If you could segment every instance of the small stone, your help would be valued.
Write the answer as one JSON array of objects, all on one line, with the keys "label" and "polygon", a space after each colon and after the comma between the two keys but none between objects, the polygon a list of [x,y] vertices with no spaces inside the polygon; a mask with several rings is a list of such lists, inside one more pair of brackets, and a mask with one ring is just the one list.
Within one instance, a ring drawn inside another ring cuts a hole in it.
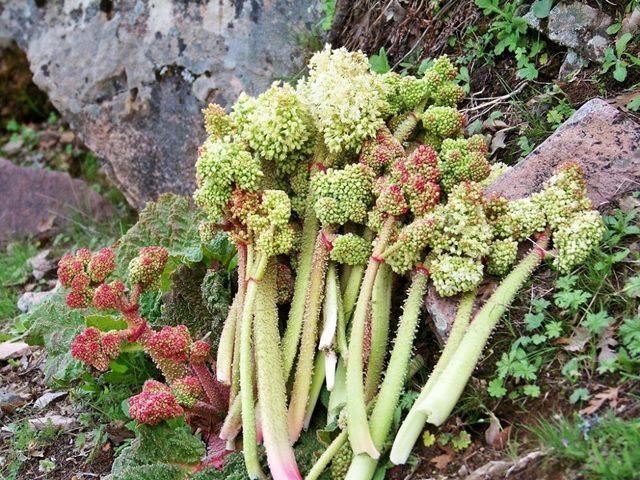
[{"label": "small stone", "polygon": [[47,259],[47,258],[51,250],[45,249],[40,252],[32,258],[28,259],[28,263],[31,265],[33,272],[32,271],[33,276],[37,281],[44,277],[44,275],[55,268],[55,263]]},{"label": "small stone", "polygon": [[47,300],[53,297],[60,288],[59,282],[52,290],[40,292],[26,292],[22,294],[18,300],[17,305],[18,308],[21,312],[26,313],[30,312],[33,308]]},{"label": "small stone", "polygon": [[17,342],[7,342],[9,341],[0,343],[0,361],[6,360],[19,357],[25,354],[29,351],[31,347],[27,343],[19,341]]},{"label": "small stone", "polygon": [[5,414],[11,414],[14,410],[23,406],[26,404],[30,397],[26,394],[21,394],[8,390],[0,390],[0,411]]},{"label": "small stone", "polygon": [[13,155],[19,152],[23,146],[24,142],[22,138],[20,137],[14,139],[7,142],[1,149],[8,155]]},{"label": "small stone", "polygon": [[571,49],[569,49],[566,55],[563,63],[560,68],[558,76],[561,79],[565,80],[569,80],[573,78],[580,72],[587,62],[578,55],[578,53]]},{"label": "small stone", "polygon": [[68,144],[72,143],[75,139],[75,133],[71,131],[64,131],[60,136],[60,142],[64,144]]}]

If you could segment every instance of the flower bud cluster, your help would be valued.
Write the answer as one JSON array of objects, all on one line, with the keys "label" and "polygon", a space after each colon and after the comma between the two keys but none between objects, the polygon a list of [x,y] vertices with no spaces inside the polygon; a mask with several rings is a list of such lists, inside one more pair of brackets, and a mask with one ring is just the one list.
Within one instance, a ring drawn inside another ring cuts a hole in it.
[{"label": "flower bud cluster", "polygon": [[204,121],[205,130],[209,136],[215,139],[220,139],[228,136],[232,134],[235,128],[233,122],[230,117],[220,105],[212,103],[202,110]]},{"label": "flower bud cluster", "polygon": [[205,397],[203,388],[197,377],[193,376],[185,376],[187,377],[180,378],[174,381],[171,385],[171,392],[174,396],[178,404],[186,408],[192,408],[197,402]]},{"label": "flower bud cluster", "polygon": [[324,172],[318,172],[311,178],[311,190],[313,198],[315,212],[322,225],[342,225],[350,221],[358,223],[365,223],[368,209],[373,198],[372,192],[373,186],[373,172],[363,164],[350,164],[341,169],[330,168]]},{"label": "flower bud cluster", "polygon": [[120,354],[123,338],[118,331],[112,331],[104,333],[94,327],[89,327],[75,337],[71,345],[71,353],[73,357],[101,371],[106,371],[111,360],[117,358]]},{"label": "flower bud cluster", "polygon": [[142,392],[132,397],[128,400],[129,406],[129,416],[133,419],[140,423],[150,425],[156,425],[164,420],[179,417],[183,415],[184,411],[169,387],[155,380],[147,380],[143,386]]},{"label": "flower bud cluster", "polygon": [[517,258],[518,248],[518,242],[510,238],[494,240],[487,258],[487,270],[490,275],[503,276],[507,274],[510,268],[515,262]]},{"label": "flower bud cluster", "polygon": [[431,92],[429,83],[423,80],[409,75],[404,76],[394,72],[389,72],[381,76],[387,88],[387,94],[386,98],[389,104],[390,115],[394,115],[413,110],[419,103],[427,98]]},{"label": "flower bud cluster", "polygon": [[103,282],[115,269],[115,253],[109,248],[104,248],[93,254],[87,249],[80,249],[74,255],[68,254],[63,256],[58,265],[57,275],[63,285],[71,290],[66,299],[68,306],[72,308],[84,308],[90,306],[97,285]]},{"label": "flower bud cluster", "polygon": [[553,233],[553,240],[556,251],[556,255],[553,261],[555,267],[562,273],[567,273],[577,266],[585,262],[591,253],[597,246],[601,240],[605,229],[603,221],[599,213],[595,210],[586,210],[575,214],[566,221],[560,224]]},{"label": "flower bud cluster", "polygon": [[454,137],[462,135],[464,126],[466,122],[464,117],[455,107],[439,106],[429,106],[422,115],[422,123],[427,135],[432,136],[440,140],[445,138]]},{"label": "flower bud cluster", "polygon": [[483,277],[483,265],[479,260],[470,257],[444,254],[432,257],[428,263],[428,267],[436,290],[440,295],[446,297],[473,290],[479,285]]},{"label": "flower bud cluster", "polygon": [[352,233],[347,233],[335,237],[332,242],[333,247],[330,252],[330,257],[334,262],[350,265],[366,264],[372,252],[372,246],[371,242],[362,237]]},{"label": "flower bud cluster", "polygon": [[256,250],[269,256],[273,256],[288,253],[293,248],[294,238],[294,231],[289,222],[291,214],[291,206],[289,198],[286,193],[280,190],[265,190],[262,195],[261,203],[256,212],[248,215],[247,222],[249,233],[256,247]]},{"label": "flower bud cluster", "polygon": [[386,170],[398,160],[404,157],[405,152],[401,144],[391,133],[387,127],[382,127],[376,134],[375,138],[366,140],[363,144],[360,154],[359,162],[371,168],[375,175],[380,175],[386,172]]},{"label": "flower bud cluster", "polygon": [[294,286],[294,276],[290,267],[283,263],[276,263],[276,303],[280,305],[288,303],[293,296]]},{"label": "flower bud cluster", "polygon": [[195,201],[205,212],[211,220],[218,221],[224,214],[234,188],[251,191],[258,190],[263,174],[260,163],[246,150],[241,145],[224,140],[207,140],[200,149],[199,157],[196,163],[196,179],[199,187],[194,194]]},{"label": "flower bud cluster", "polygon": [[450,191],[455,185],[464,181],[480,182],[489,176],[491,171],[491,167],[487,159],[488,148],[484,139],[481,135],[475,135],[467,139],[461,138],[452,139],[450,138],[443,140],[439,154],[439,161],[438,165],[442,173],[441,183],[446,192]]},{"label": "flower bud cluster", "polygon": [[157,246],[150,246],[141,248],[138,256],[132,259],[129,265],[129,280],[131,285],[135,285],[139,287],[143,290],[156,289],[159,287],[160,278],[168,258],[168,252],[166,248]]},{"label": "flower bud cluster", "polygon": [[440,176],[440,171],[438,167],[438,158],[436,153],[430,146],[420,145],[407,157],[400,157],[393,166],[390,176],[391,181],[400,185],[411,213],[416,217],[422,216],[432,210],[440,202],[440,187],[438,183]]},{"label": "flower bud cluster", "polygon": [[261,159],[274,160],[279,171],[286,174],[293,172],[304,154],[309,153],[312,146],[314,128],[310,113],[307,106],[303,104],[295,89],[289,84],[282,85],[278,82],[274,82],[270,88],[256,98],[249,97],[243,93],[238,100],[239,108],[232,113],[231,117],[237,127],[237,134],[240,140],[245,142]]},{"label": "flower bud cluster", "polygon": [[433,227],[433,223],[431,219],[419,218],[402,228],[396,240],[388,251],[389,252],[384,254],[385,262],[389,264],[394,272],[401,274],[406,273],[422,260],[423,256],[423,252],[429,244]]},{"label": "flower bud cluster", "polygon": [[348,471],[353,458],[353,452],[349,443],[350,442],[345,442],[341,448],[336,453],[331,462],[330,476],[331,480],[344,480]]},{"label": "flower bud cluster", "polygon": [[333,50],[327,45],[323,50],[313,55],[309,62],[309,77],[299,83],[298,90],[304,101],[308,106],[326,146],[331,153],[349,152],[357,152],[365,139],[372,138],[383,124],[384,118],[389,113],[389,105],[386,99],[387,87],[381,77],[370,72],[368,58],[361,52],[349,52],[343,48]]}]

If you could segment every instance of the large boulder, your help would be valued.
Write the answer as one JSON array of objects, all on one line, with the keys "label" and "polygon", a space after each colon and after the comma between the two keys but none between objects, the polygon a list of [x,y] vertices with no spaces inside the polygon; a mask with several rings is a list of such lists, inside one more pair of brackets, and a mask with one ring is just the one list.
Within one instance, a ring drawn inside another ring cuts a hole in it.
[{"label": "large boulder", "polygon": [[204,138],[200,110],[211,100],[227,107],[243,90],[253,94],[266,89],[273,80],[296,72],[303,59],[301,40],[319,19],[319,2],[296,0],[215,0],[192,2],[177,0],[125,0],[116,2],[100,0],[67,0],[60,2],[29,0],[6,0],[0,6],[0,38],[12,38],[26,51],[36,84],[45,91],[90,148],[106,160],[110,176],[123,191],[132,205],[140,207],[163,192],[190,193],[194,185],[194,165],[197,147]]},{"label": "large boulder", "polygon": [[[543,184],[560,164],[574,160],[584,168],[588,195],[596,207],[603,208],[625,195],[638,190],[640,185],[640,125],[629,116],[599,98],[586,103],[552,135],[524,159],[487,188],[486,193],[500,195],[510,199],[522,198],[540,190]],[[431,317],[431,323],[440,339],[446,338],[453,321],[457,307],[458,298],[441,298],[430,285],[425,301],[426,307]]]},{"label": "large boulder", "polygon": [[73,179],[66,173],[17,166],[5,159],[0,158],[0,191],[3,197],[0,203],[0,245],[14,238],[48,236],[58,232],[73,221],[82,223],[88,219],[92,221],[104,221],[115,215],[115,211],[111,205],[82,180]]}]

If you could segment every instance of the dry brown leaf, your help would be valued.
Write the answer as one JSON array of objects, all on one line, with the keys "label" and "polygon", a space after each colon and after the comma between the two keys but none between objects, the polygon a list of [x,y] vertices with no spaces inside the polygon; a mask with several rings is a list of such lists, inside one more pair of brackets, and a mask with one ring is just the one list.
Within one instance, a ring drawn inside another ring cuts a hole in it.
[{"label": "dry brown leaf", "polygon": [[598,362],[601,363],[605,361],[614,359],[617,357],[617,353],[614,349],[618,343],[614,337],[614,332],[612,327],[607,327],[604,331],[599,339],[597,347],[600,351],[598,358]]},{"label": "dry brown leaf", "polygon": [[583,327],[576,327],[573,332],[571,336],[568,338],[565,346],[565,350],[572,352],[578,352],[583,350],[585,346],[588,342],[591,336],[589,330]]},{"label": "dry brown leaf", "polygon": [[582,415],[590,415],[594,413],[602,407],[606,402],[613,408],[617,407],[618,401],[619,387],[611,387],[593,396],[586,408],[581,409],[579,413]]},{"label": "dry brown leaf", "polygon": [[431,459],[430,462],[435,464],[435,467],[440,470],[444,470],[446,468],[453,458],[454,457],[450,454],[442,454]]}]

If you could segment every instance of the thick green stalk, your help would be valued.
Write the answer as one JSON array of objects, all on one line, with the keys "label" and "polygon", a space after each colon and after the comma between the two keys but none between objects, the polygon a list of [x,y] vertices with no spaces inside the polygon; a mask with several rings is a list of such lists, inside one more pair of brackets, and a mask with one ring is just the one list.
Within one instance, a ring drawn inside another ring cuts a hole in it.
[{"label": "thick green stalk", "polygon": [[247,245],[243,243],[238,243],[237,247],[238,253],[238,289],[228,313],[228,316],[222,329],[216,360],[216,374],[218,381],[226,385],[230,385],[232,380],[232,370],[235,339],[236,337],[236,327],[244,299],[246,280],[247,256]]},{"label": "thick green stalk", "polygon": [[302,333],[294,382],[292,390],[288,414],[290,438],[295,442],[298,438],[302,430],[312,376],[318,333],[318,324],[324,291],[325,275],[329,258],[329,253],[326,242],[326,233],[324,228],[317,236],[313,254],[313,262],[310,277],[305,308]]},{"label": "thick green stalk", "polygon": [[307,403],[303,425],[303,427],[306,431],[309,425],[325,380],[325,354],[322,352],[317,352],[315,360],[313,375],[309,394],[309,398]]},{"label": "thick green stalk", "polygon": [[[238,315],[236,323],[236,329],[233,358],[232,371],[232,377],[230,393],[230,402],[233,402],[240,391],[240,371],[241,331],[242,325],[241,320],[243,313],[243,309],[247,301],[243,301],[243,303],[238,310]],[[253,245],[249,244],[247,247],[247,259],[246,259],[244,295],[246,296],[247,281],[250,276],[250,272],[253,271],[256,258],[256,253]]]},{"label": "thick green stalk", "polygon": [[463,294],[457,310],[456,316],[444,348],[428,380],[417,399],[404,420],[397,434],[396,438],[401,438],[408,444],[414,444],[422,432],[428,416],[419,409],[419,404],[425,399],[432,389],[435,383],[444,369],[448,364],[455,353],[465,333],[470,320],[476,295],[476,290]]},{"label": "thick green stalk", "polygon": [[276,301],[275,269],[272,261],[262,281],[258,283],[256,304],[254,308],[255,362],[257,369],[258,402],[260,410],[260,423],[270,471],[274,480],[301,479],[289,437],[286,415],[287,406],[286,390],[280,345],[280,337],[278,329],[278,312]]},{"label": "thick green stalk", "polygon": [[348,440],[347,431],[343,430],[330,444],[314,464],[310,471],[305,475],[305,480],[316,480],[320,477],[335,455],[345,443]]},{"label": "thick green stalk", "polygon": [[[351,267],[345,288],[343,290],[343,299],[345,318],[347,321],[350,319],[359,294],[360,288],[365,271],[367,265],[359,264]],[[366,227],[363,236],[367,241],[371,241],[373,238],[373,231]]]},{"label": "thick green stalk", "polygon": [[290,308],[288,320],[282,343],[283,355],[283,360],[285,379],[288,379],[294,363],[298,349],[302,327],[306,300],[308,293],[310,275],[312,266],[314,246],[319,227],[319,223],[314,211],[311,196],[308,195],[301,240],[301,248],[298,260],[293,296]]},{"label": "thick green stalk", "polygon": [[391,217],[385,221],[378,236],[373,254],[367,266],[352,320],[347,367],[347,383],[349,387],[346,409],[347,408],[349,440],[355,454],[365,453],[374,458],[379,458],[379,453],[371,437],[367,420],[366,405],[364,389],[363,366],[362,356],[366,321],[373,288],[378,270],[381,262],[380,256],[386,247],[395,219]]},{"label": "thick green stalk", "polygon": [[[441,425],[451,413],[469,380],[491,333],[521,287],[540,264],[544,256],[544,250],[548,243],[548,238],[545,234],[538,240],[538,244],[528,253],[502,282],[470,323],[456,351],[427,395],[418,403],[417,408],[426,415],[426,421],[437,426]],[[391,453],[391,460],[397,464],[404,463],[409,455],[414,443],[408,438],[398,435],[394,442]]]},{"label": "thick green stalk", "polygon": [[393,136],[401,143],[407,140],[421,119],[421,116],[424,110],[425,105],[426,101],[423,101],[411,112],[408,113],[406,117],[402,120],[393,133]]},{"label": "thick green stalk", "polygon": [[242,422],[241,411],[242,405],[240,396],[236,396],[234,400],[232,401],[220,431],[220,438],[229,441],[233,441],[239,433],[242,427]]},{"label": "thick green stalk", "polygon": [[[347,430],[342,430],[341,432],[331,443],[316,462],[305,478],[305,480],[317,480],[336,454],[348,439]],[[410,362],[407,370],[406,383],[420,370],[424,367],[424,359],[419,355],[415,355]],[[368,409],[370,411],[376,399],[374,398],[368,405]]]},{"label": "thick green stalk", "polygon": [[268,259],[260,255],[256,261],[256,265],[251,274],[247,279],[247,285],[240,326],[240,392],[242,408],[243,450],[247,473],[250,479],[266,479],[259,462],[258,456],[255,411],[252,337],[252,329],[254,306],[258,283],[263,277]]},{"label": "thick green stalk", "polygon": [[393,273],[391,269],[387,264],[383,264],[380,268],[374,284],[374,288],[372,294],[371,309],[372,313],[371,318],[371,344],[367,368],[365,384],[365,400],[370,400],[377,392],[387,350],[387,346],[389,327],[389,322],[391,311],[391,300],[393,277]]},{"label": "thick green stalk", "polygon": [[343,408],[346,403],[347,392],[346,379],[346,370],[344,358],[339,358],[336,370],[336,376],[334,388],[330,393],[327,409],[327,425],[332,423],[337,420],[341,409]]},{"label": "thick green stalk", "polygon": [[335,377],[335,371],[337,360],[336,350],[337,336],[341,298],[336,269],[334,263],[329,261],[329,266],[327,270],[325,282],[325,292],[323,306],[322,310],[323,324],[318,344],[318,348],[323,354],[325,358],[324,362],[326,385],[330,392],[333,388]]},{"label": "thick green stalk", "polygon": [[[429,276],[421,270],[414,273],[403,308],[403,312],[399,324],[394,345],[385,376],[376,400],[374,408],[369,421],[369,426],[375,447],[379,450],[383,448],[393,420],[393,415],[405,381],[419,315]],[[344,480],[367,480],[372,478],[376,470],[377,460],[366,454],[358,454],[354,458]]]}]

